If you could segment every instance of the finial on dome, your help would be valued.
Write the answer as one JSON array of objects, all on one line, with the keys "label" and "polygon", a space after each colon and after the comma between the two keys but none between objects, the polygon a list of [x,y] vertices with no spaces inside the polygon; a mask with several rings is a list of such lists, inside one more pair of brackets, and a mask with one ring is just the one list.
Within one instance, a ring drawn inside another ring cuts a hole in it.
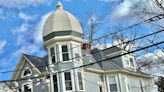
[{"label": "finial on dome", "polygon": [[63,8],[63,6],[61,2],[59,0],[56,6],[57,11],[58,10],[62,10]]}]

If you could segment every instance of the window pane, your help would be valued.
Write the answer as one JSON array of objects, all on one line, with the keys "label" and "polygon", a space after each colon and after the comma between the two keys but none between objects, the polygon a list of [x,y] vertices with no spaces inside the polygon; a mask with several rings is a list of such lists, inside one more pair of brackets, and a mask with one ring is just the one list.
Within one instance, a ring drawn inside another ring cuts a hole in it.
[{"label": "window pane", "polygon": [[110,91],[112,92],[116,92],[117,90],[116,77],[114,76],[110,76],[109,79],[109,83]]},{"label": "window pane", "polygon": [[110,88],[111,92],[113,92],[117,91],[117,87],[116,84],[110,84]]},{"label": "window pane", "polygon": [[29,88],[26,84],[24,87],[24,92],[31,92],[31,88]]},{"label": "window pane", "polygon": [[67,45],[63,45],[62,48],[62,52],[68,52]]},{"label": "window pane", "polygon": [[31,73],[30,69],[26,69],[23,74],[23,76],[26,76],[31,74]]},{"label": "window pane", "polygon": [[52,63],[55,63],[56,62],[55,57],[55,56],[50,57],[52,58]]},{"label": "window pane", "polygon": [[80,55],[77,53],[75,53],[75,57],[77,61],[79,61]]},{"label": "window pane", "polygon": [[55,75],[53,75],[54,87],[54,92],[58,92],[58,88],[57,81],[57,76]]},{"label": "window pane", "polygon": [[63,54],[63,61],[68,61],[69,60],[68,53],[64,53],[66,54]]},{"label": "window pane", "polygon": [[65,80],[71,80],[71,77],[70,72],[66,72],[65,75]]},{"label": "window pane", "polygon": [[112,84],[116,84],[115,76],[111,76],[110,78],[109,76],[109,83]]},{"label": "window pane", "polygon": [[50,52],[51,56],[55,55],[54,47],[53,46],[50,50]]},{"label": "window pane", "polygon": [[78,72],[78,75],[79,87],[80,90],[83,90],[83,87],[82,76],[80,72]]},{"label": "window pane", "polygon": [[133,60],[134,59],[130,58],[130,62],[131,66],[134,66]]}]

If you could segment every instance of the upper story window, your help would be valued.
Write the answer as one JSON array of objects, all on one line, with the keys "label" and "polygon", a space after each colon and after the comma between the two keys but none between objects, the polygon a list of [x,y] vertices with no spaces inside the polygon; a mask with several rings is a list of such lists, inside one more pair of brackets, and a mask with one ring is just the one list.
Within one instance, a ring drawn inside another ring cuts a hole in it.
[{"label": "upper story window", "polygon": [[129,58],[131,59],[128,61],[130,61],[130,65],[134,67],[134,62],[133,58]]},{"label": "upper story window", "polygon": [[83,90],[83,86],[82,73],[80,72],[78,72],[78,80],[79,86],[79,90]]},{"label": "upper story window", "polygon": [[109,79],[109,84],[110,92],[117,92],[118,91],[116,78],[115,76],[110,76]]},{"label": "upper story window", "polygon": [[56,63],[55,56],[55,50],[53,46],[51,49],[50,47],[50,51],[51,59],[52,63]]},{"label": "upper story window", "polygon": [[126,64],[126,66],[130,67],[134,67],[135,65],[134,66],[134,61],[133,57],[124,56],[124,61]]},{"label": "upper story window", "polygon": [[27,69],[24,70],[22,74],[23,77],[31,76],[32,72],[31,70],[27,68]]},{"label": "upper story window", "polygon": [[66,91],[72,90],[72,86],[71,73],[70,72],[66,72],[64,73],[65,81],[65,85]]},{"label": "upper story window", "polygon": [[62,57],[63,61],[68,61],[69,60],[68,47],[67,45],[63,45],[62,48]]},{"label": "upper story window", "polygon": [[77,45],[75,45],[74,49],[75,57],[76,61],[80,61],[80,53],[79,46]]}]

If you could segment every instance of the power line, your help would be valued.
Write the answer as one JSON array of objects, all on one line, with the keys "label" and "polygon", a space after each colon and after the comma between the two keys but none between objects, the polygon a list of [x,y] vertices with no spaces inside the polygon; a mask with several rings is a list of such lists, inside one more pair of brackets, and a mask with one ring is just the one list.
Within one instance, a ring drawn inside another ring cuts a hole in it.
[{"label": "power line", "polygon": [[[130,26],[129,26],[120,30],[115,32],[112,32],[112,33],[106,35],[92,40],[95,41],[100,39],[105,38],[113,34],[115,34],[125,30],[132,28],[139,25],[140,24],[144,23],[144,22],[153,22],[153,21],[156,21],[161,19],[164,18],[164,15],[163,14],[158,14],[158,15],[152,17],[145,20],[143,21]],[[81,45],[70,48],[70,51],[71,49],[78,48],[78,47],[81,47]],[[13,67],[17,65],[11,65],[11,66],[4,67],[4,68],[10,68],[10,67]],[[62,53],[62,52],[59,52],[54,54]],[[1,68],[0,69],[3,69],[3,67]],[[68,49],[69,50],[69,49]],[[18,65],[18,64],[17,64]]]},{"label": "power line", "polygon": [[[94,64],[103,62],[109,60],[122,56],[136,52],[140,51],[141,50],[147,49],[148,48],[153,47],[160,44],[164,43],[164,41],[163,41],[161,42],[160,42],[147,46],[133,51],[127,52],[123,54],[119,55],[109,58],[98,61],[87,64],[75,67],[74,67],[70,69],[65,70],[56,72],[57,73],[67,72],[68,71],[80,68],[84,68],[88,66],[94,65]],[[17,81],[21,81],[31,79],[35,79],[40,77],[41,76],[37,77],[25,78],[14,80],[6,80],[0,81],[0,83],[5,82],[10,82]]]},{"label": "power line", "polygon": [[[164,31],[164,30],[159,30],[161,31],[158,31],[145,35],[131,40],[120,43],[111,47],[105,49],[92,52],[88,53],[89,54],[99,53],[97,52],[102,51],[110,49],[114,47],[116,47],[122,44],[123,44],[135,41],[136,40],[142,39],[153,35],[156,34],[158,34]],[[21,70],[7,71],[0,72],[1,74],[4,73],[10,73],[11,72],[22,71],[26,69],[19,69]],[[36,69],[40,67],[46,67],[47,66],[44,62],[45,65],[37,66],[29,69]],[[76,59],[80,57],[76,57],[74,58],[68,59],[71,60]],[[86,55],[82,55],[82,57],[88,56]],[[54,63],[50,64],[47,65],[53,65]],[[57,62],[61,62],[63,61],[59,61]]]}]

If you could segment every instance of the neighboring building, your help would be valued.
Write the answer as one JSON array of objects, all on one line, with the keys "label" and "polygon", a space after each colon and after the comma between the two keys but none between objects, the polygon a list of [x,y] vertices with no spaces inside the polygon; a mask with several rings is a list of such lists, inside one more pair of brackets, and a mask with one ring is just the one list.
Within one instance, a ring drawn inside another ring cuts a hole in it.
[{"label": "neighboring building", "polygon": [[13,92],[9,87],[8,85],[10,84],[4,83],[0,83],[0,92]]},{"label": "neighboring building", "polygon": [[[23,78],[29,78],[28,80],[24,80],[18,81],[18,90],[22,92],[150,92],[151,90],[151,83],[150,85],[151,78],[149,75],[136,71],[137,66],[134,59],[133,55],[130,54],[128,55],[118,57],[111,60],[108,58],[125,53],[127,52],[117,47],[113,47],[109,49],[103,50],[95,49],[91,50],[90,45],[84,44],[83,46],[83,40],[82,38],[83,32],[79,22],[73,15],[63,9],[63,5],[59,2],[56,7],[56,11],[51,14],[46,21],[43,30],[43,36],[45,48],[49,54],[42,58],[34,56],[23,54],[15,70],[23,70],[21,71],[15,71],[12,77],[12,80],[19,80]],[[102,61],[102,62],[91,65],[84,68],[83,67],[74,69],[73,68],[92,63],[98,61]],[[69,68],[69,72],[64,70],[68,70]],[[50,83],[48,80],[46,79],[50,79]],[[64,72],[59,72],[61,71],[66,71]],[[38,77],[40,78],[33,78]],[[46,76],[49,75],[51,76]]]}]

